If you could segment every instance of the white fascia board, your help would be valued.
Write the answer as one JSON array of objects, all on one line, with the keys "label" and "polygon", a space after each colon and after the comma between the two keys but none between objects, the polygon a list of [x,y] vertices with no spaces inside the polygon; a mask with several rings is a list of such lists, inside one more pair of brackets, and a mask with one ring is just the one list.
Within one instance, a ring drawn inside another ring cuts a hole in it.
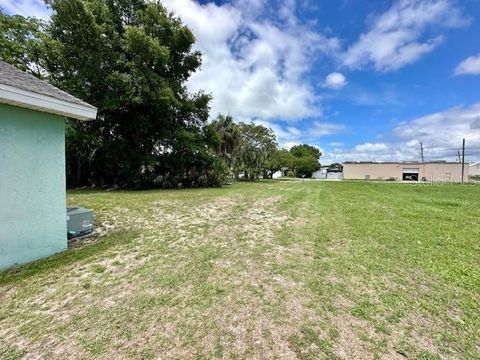
[{"label": "white fascia board", "polygon": [[0,84],[0,103],[8,104],[26,108],[64,116],[80,120],[92,120],[96,118],[97,113],[97,109],[91,105],[87,106],[66,101],[29,91],[28,91],[4,84]]}]

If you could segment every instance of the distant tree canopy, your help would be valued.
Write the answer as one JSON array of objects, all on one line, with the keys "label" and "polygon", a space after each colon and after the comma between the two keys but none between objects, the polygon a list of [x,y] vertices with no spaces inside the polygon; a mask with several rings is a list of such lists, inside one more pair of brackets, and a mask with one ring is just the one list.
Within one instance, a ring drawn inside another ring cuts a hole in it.
[{"label": "distant tree canopy", "polygon": [[275,151],[271,157],[267,160],[266,164],[266,168],[268,172],[269,177],[272,177],[275,172],[280,171],[284,169],[288,169],[293,170],[295,167],[295,158],[293,154],[289,151],[285,149],[280,149]]},{"label": "distant tree canopy", "polygon": [[211,128],[216,135],[217,140],[212,144],[217,154],[221,156],[228,168],[231,170],[233,161],[234,154],[240,142],[240,136],[241,134],[240,127],[236,124],[231,116],[225,116],[221,114],[210,124]]},{"label": "distant tree canopy", "polygon": [[215,134],[219,141],[213,145],[216,154],[221,157],[225,164],[229,175],[237,179],[241,178],[245,180],[257,180],[268,171],[268,165],[271,158],[277,151],[277,146],[276,137],[273,131],[260,125],[241,123],[236,123],[230,115],[225,116],[221,114],[209,125]]},{"label": "distant tree canopy", "polygon": [[313,146],[306,144],[299,144],[301,145],[296,145],[291,148],[290,151],[294,156],[298,158],[303,157],[312,157],[316,159],[318,161],[321,155],[321,153],[319,149]]},{"label": "distant tree canopy", "polygon": [[239,125],[240,135],[240,142],[234,154],[234,162],[233,167],[235,175],[238,179],[240,173],[242,173],[244,178],[250,180],[255,180],[257,179],[266,172],[266,163],[276,151],[277,147],[276,137],[272,129],[266,128],[260,125],[240,123]]},{"label": "distant tree canopy", "polygon": [[319,170],[320,166],[318,160],[311,156],[307,156],[303,157],[297,157],[295,161],[295,172],[297,177],[305,177],[310,178],[315,171]]},{"label": "distant tree canopy", "polygon": [[45,23],[40,20],[33,18],[27,18],[17,15],[10,16],[3,13],[0,7],[0,59],[15,66],[21,70],[31,73],[38,77],[42,77],[42,68],[43,58],[45,50],[45,43],[46,37],[44,33]]},{"label": "distant tree canopy", "polygon": [[260,125],[240,123],[236,123],[231,116],[220,115],[209,125],[218,139],[214,146],[216,154],[222,158],[230,175],[246,180],[256,180],[263,176],[271,178],[276,171],[287,170],[298,177],[311,177],[313,172],[317,171],[320,167],[319,160],[321,154],[318,148],[305,144],[297,145],[288,150],[279,148],[273,131]]},{"label": "distant tree canopy", "polygon": [[320,165],[319,160],[321,153],[319,149],[313,146],[306,144],[302,144],[294,146],[290,149],[291,154],[295,157],[294,165],[296,176],[301,177],[311,177],[314,172],[320,169]]},{"label": "distant tree canopy", "polygon": [[334,163],[330,164],[328,168],[334,170],[342,171],[343,169],[343,165],[339,163]]}]

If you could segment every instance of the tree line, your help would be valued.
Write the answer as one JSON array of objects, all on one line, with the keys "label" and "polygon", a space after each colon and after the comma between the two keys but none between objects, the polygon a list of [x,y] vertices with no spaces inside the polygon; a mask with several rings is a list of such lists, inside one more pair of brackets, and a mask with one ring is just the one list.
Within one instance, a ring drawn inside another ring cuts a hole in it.
[{"label": "tree line", "polygon": [[136,188],[162,187],[166,188],[212,186],[221,185],[230,178],[250,180],[271,176],[276,171],[288,169],[291,176],[309,176],[320,167],[318,161],[321,154],[317,149],[308,145],[295,146],[289,151],[279,149],[273,130],[251,123],[237,123],[229,116],[221,116],[209,123],[211,96],[202,91],[193,94],[187,90],[186,83],[190,76],[201,68],[202,54],[193,48],[195,37],[182,21],[158,2],[143,0],[48,0],[52,15],[48,22],[16,15],[12,16],[0,12],[0,59],[49,82],[63,90],[82,99],[98,108],[97,120],[89,122],[66,121],[66,150],[67,182],[68,186],[112,186]]},{"label": "tree line", "polygon": [[318,148],[306,144],[296,145],[289,150],[279,149],[273,130],[254,124],[236,123],[231,116],[220,115],[209,125],[214,133],[219,137],[215,151],[222,159],[226,167],[226,174],[232,175],[235,179],[256,180],[260,178],[271,178],[275,172],[280,171],[286,176],[309,177],[320,168],[319,160],[321,153]]}]

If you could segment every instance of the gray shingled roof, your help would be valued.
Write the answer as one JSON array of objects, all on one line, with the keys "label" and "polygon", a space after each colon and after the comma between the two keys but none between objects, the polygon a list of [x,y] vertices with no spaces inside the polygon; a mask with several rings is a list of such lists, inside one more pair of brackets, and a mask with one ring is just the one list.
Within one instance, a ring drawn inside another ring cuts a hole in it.
[{"label": "gray shingled roof", "polygon": [[85,106],[95,108],[91,105],[71,95],[44,81],[39,79],[32,75],[19,70],[13,66],[2,61],[0,61],[0,84],[3,84],[24,90],[34,92],[46,96],[71,103]]}]

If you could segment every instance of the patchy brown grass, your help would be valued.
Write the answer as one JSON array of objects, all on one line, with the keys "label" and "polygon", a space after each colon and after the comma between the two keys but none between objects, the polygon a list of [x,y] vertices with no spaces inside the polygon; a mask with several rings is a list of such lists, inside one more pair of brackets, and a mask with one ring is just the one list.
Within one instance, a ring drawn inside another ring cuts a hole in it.
[{"label": "patchy brown grass", "polygon": [[[120,316],[125,305],[142,297],[154,300],[166,295],[168,306],[148,307],[145,318],[141,313],[142,331],[127,337],[115,336],[117,329],[110,329],[109,344],[89,356],[106,358],[129,353],[136,355],[141,346],[150,347],[153,354],[168,358],[191,357],[200,351],[205,354],[221,353],[227,357],[279,358],[293,356],[288,340],[299,322],[315,317],[314,312],[306,308],[300,291],[301,285],[282,275],[272,273],[272,265],[281,263],[285,257],[298,252],[296,247],[290,248],[276,243],[275,233],[284,226],[292,225],[294,220],[276,208],[282,196],[273,196],[255,199],[237,195],[216,197],[207,201],[186,202],[171,200],[157,200],[150,202],[146,209],[133,209],[109,203],[109,209],[98,216],[97,227],[97,239],[120,231],[141,230],[141,234],[126,247],[115,245],[104,254],[84,262],[75,262],[37,277],[34,289],[23,289],[23,295],[16,292],[14,287],[2,288],[2,300],[10,304],[12,312],[1,321],[0,336],[9,347],[19,349],[29,358],[45,356],[55,358],[67,353],[74,358],[87,357],[92,350],[78,338],[95,338],[100,329],[90,317],[92,313],[99,313],[98,321],[108,318],[111,312]],[[211,253],[212,259],[203,259],[201,266],[208,266],[208,272],[198,280],[195,267],[189,256],[209,257]],[[21,318],[30,320],[37,329],[24,335],[24,327],[16,321]],[[158,286],[150,276],[141,276],[150,271],[167,282]],[[18,298],[28,295],[28,300],[18,306],[14,304]],[[68,339],[58,335],[64,331],[69,334]],[[157,252],[156,243],[161,244],[162,252]],[[190,332],[188,340],[182,335],[184,331]]]},{"label": "patchy brown grass", "polygon": [[[417,264],[415,256],[405,239],[384,240],[402,235],[398,229],[406,218],[379,195],[370,200],[372,209],[355,213],[367,200],[356,193],[337,187],[358,185],[305,182],[274,182],[255,184],[239,184],[226,189],[136,192],[74,192],[69,195],[69,203],[95,208],[97,233],[95,238],[77,242],[67,253],[2,274],[0,281],[0,358],[77,359],[183,358],[326,359],[478,358],[479,342],[478,324],[479,294]],[[376,218],[376,209],[384,209],[389,218],[396,218],[396,228],[390,228],[383,217]]]}]

